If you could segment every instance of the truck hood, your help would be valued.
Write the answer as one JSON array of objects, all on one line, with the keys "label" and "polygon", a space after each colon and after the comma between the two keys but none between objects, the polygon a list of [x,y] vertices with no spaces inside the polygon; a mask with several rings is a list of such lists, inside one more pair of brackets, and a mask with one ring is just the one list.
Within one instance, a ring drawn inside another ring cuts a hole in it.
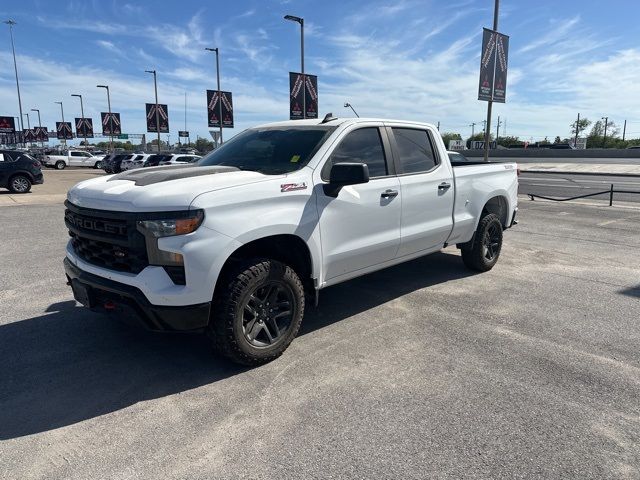
[{"label": "truck hood", "polygon": [[195,197],[204,193],[266,181],[275,177],[256,172],[239,170],[234,167],[199,167],[195,165],[180,166],[156,167],[127,171],[120,174],[95,178],[78,183],[68,191],[67,198],[71,203],[80,207],[120,211],[162,211],[187,209]]}]

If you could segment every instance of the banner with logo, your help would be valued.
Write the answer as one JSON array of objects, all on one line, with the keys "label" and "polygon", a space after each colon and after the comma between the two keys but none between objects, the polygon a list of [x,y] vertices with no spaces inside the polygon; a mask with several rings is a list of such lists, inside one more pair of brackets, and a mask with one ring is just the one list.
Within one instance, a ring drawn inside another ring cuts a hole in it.
[{"label": "banner with logo", "polygon": [[36,141],[41,142],[48,142],[49,139],[47,127],[35,127],[34,130],[35,131]]},{"label": "banner with logo", "polygon": [[73,135],[71,122],[56,122],[56,130],[58,139],[74,139]]},{"label": "banner with logo", "polygon": [[[152,104],[146,103],[146,111],[147,131],[157,133],[157,123],[159,123],[159,129],[160,133],[169,133],[168,108],[166,104]],[[156,108],[157,112],[158,119],[156,119]]]},{"label": "banner with logo", "polygon": [[120,117],[120,114],[112,112],[110,115],[108,112],[101,112],[102,134],[104,136],[116,136],[121,134],[122,132]]},{"label": "banner with logo", "polygon": [[0,133],[14,133],[16,132],[15,125],[15,118],[10,116],[0,116]]},{"label": "banner with logo", "polygon": [[303,119],[304,117],[304,87],[303,75],[299,73],[289,72],[290,80],[290,119],[292,120]]},{"label": "banner with logo", "polygon": [[25,129],[24,128],[23,133],[24,142],[29,143],[35,142],[36,141],[36,137],[34,129]]},{"label": "banner with logo", "polygon": [[306,74],[305,77],[305,102],[306,118],[310,119],[314,119],[318,118],[318,95],[317,76]]},{"label": "banner with logo", "polygon": [[[220,114],[222,121],[222,128],[234,128],[233,104],[232,97],[232,93],[224,91],[220,92],[216,90],[207,90],[207,103],[208,125],[211,128],[220,127]],[[222,112],[220,112],[220,101],[222,105]]]},{"label": "banner with logo", "polygon": [[93,138],[94,134],[92,120],[91,118],[85,118],[75,118],[76,130],[76,134],[77,138]]},{"label": "banner with logo", "polygon": [[479,100],[492,101],[504,103],[506,98],[506,90],[508,63],[508,51],[509,37],[500,33],[485,28],[483,32],[478,97]]}]

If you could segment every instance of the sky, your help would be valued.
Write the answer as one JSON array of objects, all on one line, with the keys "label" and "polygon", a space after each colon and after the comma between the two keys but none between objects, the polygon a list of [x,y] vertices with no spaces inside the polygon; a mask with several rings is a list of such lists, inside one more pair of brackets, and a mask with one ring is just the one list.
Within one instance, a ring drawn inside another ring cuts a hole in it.
[{"label": "sky", "polygon": [[[318,76],[319,115],[353,116],[343,103],[350,102],[361,116],[424,121],[440,125],[441,132],[459,132],[465,137],[482,129],[487,103],[477,99],[482,28],[493,26],[493,0],[323,0],[260,0],[212,1],[26,0],[0,3],[0,20],[15,19],[14,35],[23,109],[35,126],[37,114],[29,109],[40,108],[43,126],[53,129],[61,114],[57,101],[64,101],[65,120],[80,116],[79,100],[70,94],[83,94],[85,113],[98,127],[100,111],[106,111],[106,90],[96,88],[97,83],[110,85],[112,110],[121,113],[124,133],[145,133],[145,103],[154,101],[153,78],[143,71],[157,69],[159,102],[168,104],[171,142],[177,141],[177,131],[185,129],[185,91],[187,100],[186,118],[191,137],[208,137],[205,89],[215,89],[215,56],[204,47],[220,48],[221,89],[233,92],[235,129],[224,129],[226,139],[253,125],[288,119],[288,72],[300,70],[299,25],[282,19],[287,13],[305,18],[305,70]],[[498,31],[510,36],[506,104],[494,104],[492,132],[500,115],[501,133],[531,140],[568,136],[578,113],[594,121],[606,116],[620,126],[627,120],[627,137],[640,137],[640,3],[636,0],[589,2],[574,0],[501,0]],[[19,116],[8,25],[0,24],[0,115]]]}]

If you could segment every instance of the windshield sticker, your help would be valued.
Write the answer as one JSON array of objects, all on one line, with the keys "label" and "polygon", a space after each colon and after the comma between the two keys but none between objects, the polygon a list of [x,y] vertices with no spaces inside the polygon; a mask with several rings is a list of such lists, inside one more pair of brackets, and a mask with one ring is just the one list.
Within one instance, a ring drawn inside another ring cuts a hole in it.
[{"label": "windshield sticker", "polygon": [[297,163],[300,159],[300,155],[293,155],[290,160],[291,163]]},{"label": "windshield sticker", "polygon": [[281,184],[281,192],[288,192],[307,189],[307,185],[305,181],[301,183]]}]

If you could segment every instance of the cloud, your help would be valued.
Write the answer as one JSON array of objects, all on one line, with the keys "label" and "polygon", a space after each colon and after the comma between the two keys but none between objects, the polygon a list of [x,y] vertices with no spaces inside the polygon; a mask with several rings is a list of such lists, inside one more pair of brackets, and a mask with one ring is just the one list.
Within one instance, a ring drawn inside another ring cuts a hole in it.
[{"label": "cloud", "polygon": [[534,50],[544,46],[552,45],[565,37],[572,29],[576,25],[580,22],[580,15],[575,16],[566,20],[565,19],[554,21],[550,30],[542,36],[535,40],[530,42],[518,50],[517,53],[520,54]]}]

